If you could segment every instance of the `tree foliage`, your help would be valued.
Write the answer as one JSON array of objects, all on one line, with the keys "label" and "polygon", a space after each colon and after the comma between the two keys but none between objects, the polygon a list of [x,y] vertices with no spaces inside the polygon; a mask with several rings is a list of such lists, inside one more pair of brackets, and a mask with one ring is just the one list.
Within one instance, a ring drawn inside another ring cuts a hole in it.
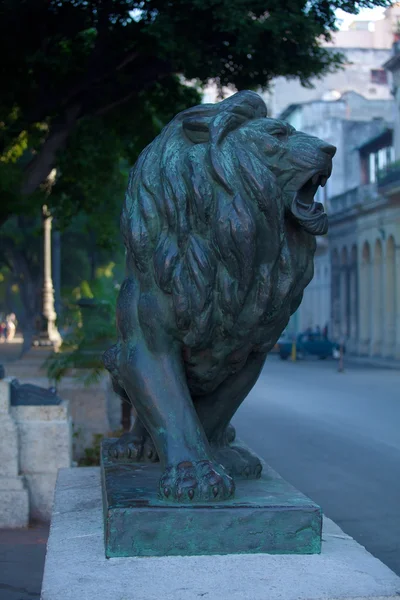
[{"label": "tree foliage", "polygon": [[120,184],[119,159],[136,159],[139,144],[152,137],[165,118],[199,100],[196,90],[183,85],[182,78],[203,83],[211,79],[221,86],[232,85],[239,89],[265,87],[278,75],[299,77],[303,82],[340,64],[342,59],[338,54],[320,46],[320,37],[328,38],[335,25],[335,9],[356,12],[361,8],[388,4],[385,0],[172,0],[0,0],[0,74],[3,85],[0,100],[0,222],[4,222],[11,214],[26,214],[39,206],[48,190],[40,188],[52,169],[57,166],[57,179],[51,203],[60,220],[69,218],[82,209],[93,215],[104,214]]},{"label": "tree foliage", "polygon": [[69,304],[69,312],[71,327],[64,338],[60,351],[50,355],[46,362],[47,371],[49,379],[59,381],[73,368],[83,369],[83,382],[88,385],[96,381],[104,370],[102,359],[102,352],[114,341],[115,333],[113,325],[118,290],[118,286],[114,278],[113,263],[106,269],[100,269],[96,278],[91,284],[85,281],[74,291],[75,301]]},{"label": "tree foliage", "polygon": [[[62,252],[61,275],[63,298],[68,299],[72,289],[85,280],[94,281],[97,268],[113,261],[120,265],[123,261],[123,249],[119,234],[119,215],[130,166],[136,159],[142,148],[156,136],[162,127],[176,112],[200,100],[196,89],[181,85],[179,78],[175,77],[170,80],[168,88],[157,84],[111,115],[84,117],[75,126],[64,149],[57,154],[57,177],[50,190],[45,185],[28,198],[22,195],[18,196],[16,188],[10,188],[0,176],[0,209],[17,213],[10,218],[0,232],[0,265],[6,265],[19,290],[19,321],[25,335],[33,330],[36,317],[40,311],[42,280],[41,250],[42,242],[41,206],[44,202],[50,207],[53,217],[53,229],[61,229]],[[17,145],[8,151],[10,163],[0,163],[0,175],[2,164],[17,180],[21,178],[22,156]]]}]

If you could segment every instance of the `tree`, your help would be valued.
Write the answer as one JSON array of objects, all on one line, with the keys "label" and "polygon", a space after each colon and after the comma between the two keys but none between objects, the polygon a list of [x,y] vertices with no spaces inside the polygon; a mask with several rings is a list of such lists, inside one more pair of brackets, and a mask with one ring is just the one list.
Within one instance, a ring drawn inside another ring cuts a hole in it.
[{"label": "tree", "polygon": [[[123,249],[119,233],[119,216],[124,191],[126,187],[129,167],[136,159],[142,148],[158,134],[163,125],[171,119],[175,113],[200,100],[197,90],[183,85],[176,78],[170,80],[168,90],[156,83],[151,89],[134,99],[126,106],[110,115],[82,118],[72,132],[64,149],[57,154],[57,169],[61,174],[49,188],[45,186],[35,194],[33,203],[22,205],[21,211],[8,220],[7,225],[0,232],[0,267],[5,264],[9,273],[7,284],[17,286],[19,291],[18,318],[24,337],[23,352],[29,349],[37,318],[41,311],[42,270],[41,257],[42,229],[39,206],[44,200],[52,209],[54,220],[53,227],[62,230],[62,246],[64,250],[61,272],[64,300],[69,299],[72,290],[84,281],[94,281],[98,269],[111,261],[123,264]],[[3,164],[11,173],[18,170],[18,161]],[[131,119],[134,113],[140,114],[141,119]]]},{"label": "tree", "polygon": [[[277,75],[299,77],[306,85],[309,79],[341,64],[343,57],[320,46],[320,36],[327,38],[335,27],[335,8],[355,13],[361,8],[388,5],[386,0],[188,0],[0,0],[0,73],[3,84],[0,105],[0,224],[13,214],[24,214],[35,209],[43,201],[40,188],[56,166],[60,190],[65,183],[65,161],[58,165],[60,153],[89,129],[97,126],[106,137],[111,129],[111,139],[117,123],[135,136],[142,123],[142,110],[149,112],[148,93],[165,99],[171,106],[177,98],[189,100],[195,91],[182,85],[181,77],[203,83],[211,79],[220,86],[233,85],[238,89],[264,87]],[[94,198],[82,182],[79,195],[51,194],[54,209],[61,206],[60,216],[75,213],[85,205],[93,212]]]}]

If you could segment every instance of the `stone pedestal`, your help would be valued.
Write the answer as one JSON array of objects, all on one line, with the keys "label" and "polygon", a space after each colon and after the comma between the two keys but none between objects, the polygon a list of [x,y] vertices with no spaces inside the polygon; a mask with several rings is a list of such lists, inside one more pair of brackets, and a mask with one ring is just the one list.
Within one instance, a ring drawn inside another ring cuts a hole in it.
[{"label": "stone pedestal", "polygon": [[27,406],[13,406],[11,410],[18,428],[19,438],[20,471],[25,477],[28,486],[30,497],[30,518],[46,521],[50,521],[55,486],[58,469],[72,466],[72,423],[69,413],[68,401],[63,400],[59,405]]},{"label": "stone pedestal", "polygon": [[[15,385],[9,377],[0,381],[0,527],[24,527],[28,525],[29,517],[45,521],[50,521],[57,470],[62,467],[70,467],[72,463],[72,425],[67,401],[55,397],[52,404],[52,394],[40,388],[27,389],[30,385]],[[49,404],[41,404],[41,391],[44,396],[50,396]]]},{"label": "stone pedestal", "polygon": [[347,535],[329,519],[325,519],[321,555],[282,555],[260,554],[140,558],[105,558],[104,551],[102,506],[99,468],[60,469],[56,488],[55,501],[43,580],[41,600],[156,600],[196,600],[202,598],[216,600],[399,600],[400,578]]},{"label": "stone pedestal", "polygon": [[159,463],[124,463],[111,459],[108,454],[108,446],[117,440],[103,440],[102,451],[102,481],[105,539],[105,553],[107,557],[199,555],[259,553],[302,554],[320,553],[321,546],[322,513],[319,506],[290,485],[268,466],[264,465],[262,478],[254,480],[236,480],[235,498],[226,502],[185,504],[167,503],[158,498],[158,483],[163,471]]},{"label": "stone pedestal", "polygon": [[0,380],[0,527],[24,527],[28,525],[29,517],[29,498],[25,480],[19,473],[18,430],[17,425],[10,411],[10,381],[8,378]]}]

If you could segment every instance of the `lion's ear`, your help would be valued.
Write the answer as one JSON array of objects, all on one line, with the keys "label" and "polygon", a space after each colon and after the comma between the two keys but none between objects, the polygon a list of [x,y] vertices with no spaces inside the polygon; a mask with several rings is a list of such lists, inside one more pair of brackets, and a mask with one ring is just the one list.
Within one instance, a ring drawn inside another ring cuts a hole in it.
[{"label": "lion's ear", "polygon": [[208,142],[210,138],[210,128],[209,130],[210,121],[208,118],[200,117],[189,117],[184,119],[182,123],[183,130],[185,134],[191,142],[195,144],[204,143]]},{"label": "lion's ear", "polygon": [[259,95],[251,91],[241,91],[229,97],[220,103],[219,108],[219,113],[213,121],[211,128],[211,142],[214,144],[220,144],[229,132],[239,128],[248,121],[255,119],[267,117],[267,109],[264,101]]},{"label": "lion's ear", "polygon": [[267,115],[267,108],[264,101],[260,95],[255,92],[246,90],[238,92],[227,98],[220,103],[220,111],[233,113],[242,117],[246,120],[249,120],[266,117]]},{"label": "lion's ear", "polygon": [[202,105],[202,111],[199,115],[199,107],[195,107],[191,110],[198,113],[187,116],[182,122],[183,131],[189,140],[194,144],[205,143],[211,141],[212,144],[219,144],[229,132],[238,128],[246,122],[250,120],[265,117],[267,116],[267,109],[264,101],[259,95],[251,91],[241,91],[216,104]]}]

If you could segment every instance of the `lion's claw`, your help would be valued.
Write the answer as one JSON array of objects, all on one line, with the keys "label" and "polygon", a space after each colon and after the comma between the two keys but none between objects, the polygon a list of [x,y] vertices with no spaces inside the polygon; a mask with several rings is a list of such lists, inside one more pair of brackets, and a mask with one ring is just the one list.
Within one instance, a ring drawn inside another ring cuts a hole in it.
[{"label": "lion's claw", "polygon": [[115,442],[109,447],[109,454],[113,459],[120,460],[129,460],[135,462],[154,462],[158,461],[158,454],[150,437],[145,438],[136,436],[134,433],[129,432],[124,434]]},{"label": "lion's claw", "polygon": [[262,470],[262,464],[259,458],[254,454],[245,448],[239,445],[234,445],[232,446],[218,447],[214,449],[214,453],[216,460],[220,461],[230,475],[239,478],[252,479],[256,479],[260,478]]},{"label": "lion's claw", "polygon": [[167,468],[160,481],[160,496],[165,499],[170,501],[183,502],[188,500],[198,502],[220,501],[230,499],[234,493],[234,483],[222,466],[214,462],[207,460],[202,461],[192,462],[187,461]]}]

